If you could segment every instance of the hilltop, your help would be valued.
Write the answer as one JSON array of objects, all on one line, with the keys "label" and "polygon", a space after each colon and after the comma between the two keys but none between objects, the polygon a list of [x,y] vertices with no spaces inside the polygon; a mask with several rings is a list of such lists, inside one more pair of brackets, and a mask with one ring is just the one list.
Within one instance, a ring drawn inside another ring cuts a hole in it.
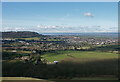
[{"label": "hilltop", "polygon": [[14,32],[16,31],[11,31],[9,32],[2,32],[2,37],[5,38],[26,38],[33,37],[37,37],[44,36],[35,32],[26,31],[22,31]]}]

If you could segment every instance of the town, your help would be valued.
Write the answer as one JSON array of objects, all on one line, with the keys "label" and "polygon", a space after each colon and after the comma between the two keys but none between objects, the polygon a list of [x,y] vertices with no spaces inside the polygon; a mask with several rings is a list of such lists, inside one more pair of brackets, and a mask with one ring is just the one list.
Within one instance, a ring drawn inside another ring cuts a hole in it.
[{"label": "town", "polygon": [[[63,35],[51,36],[45,35],[47,36],[40,35],[39,37],[39,34],[35,33],[32,34],[37,34],[37,37],[29,37],[23,38],[21,35],[18,39],[17,37],[11,38],[13,37],[9,38],[4,38],[2,39],[2,43],[3,53],[6,52],[17,53],[21,55],[18,56],[13,58],[15,59],[19,59],[20,57],[24,60],[28,58],[29,60],[29,56],[34,53],[36,53],[42,55],[43,53],[44,52],[56,50],[80,50],[78,51],[89,50],[94,49],[96,47],[100,46],[113,45],[117,45],[118,43],[118,39],[116,38],[106,38],[98,37],[100,38],[94,37],[88,37],[68,35]],[[113,50],[112,52],[118,52],[117,50]],[[13,34],[18,32],[11,32]],[[21,33],[23,32],[19,32],[17,33]],[[5,35],[8,36],[10,35]]]}]

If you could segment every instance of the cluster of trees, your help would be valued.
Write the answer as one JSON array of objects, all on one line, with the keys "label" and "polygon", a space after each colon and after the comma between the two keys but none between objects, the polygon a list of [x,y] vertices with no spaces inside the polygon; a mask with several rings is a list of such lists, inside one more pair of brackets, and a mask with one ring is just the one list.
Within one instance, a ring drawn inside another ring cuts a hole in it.
[{"label": "cluster of trees", "polygon": [[2,52],[2,60],[12,60],[17,57],[22,57],[22,55],[17,53],[9,52]]}]

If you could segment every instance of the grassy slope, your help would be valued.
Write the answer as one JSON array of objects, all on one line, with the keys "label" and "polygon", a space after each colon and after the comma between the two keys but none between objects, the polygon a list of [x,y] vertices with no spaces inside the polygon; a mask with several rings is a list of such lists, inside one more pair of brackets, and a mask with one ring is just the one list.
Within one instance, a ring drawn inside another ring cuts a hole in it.
[{"label": "grassy slope", "polygon": [[106,52],[92,51],[58,51],[54,53],[47,53],[41,57],[45,57],[43,58],[47,59],[47,61],[53,62],[54,60],[58,60],[58,61],[70,59],[76,60],[87,61],[92,60],[90,61],[97,60],[112,59],[117,59],[118,58],[118,54]]},{"label": "grassy slope", "polygon": [[33,37],[29,38],[17,38],[15,39],[19,39],[30,40],[40,40],[40,38],[38,37]]},{"label": "grassy slope", "polygon": [[84,77],[80,78],[74,78],[71,80],[118,80],[118,78],[110,77]]},{"label": "grassy slope", "polygon": [[[98,77],[100,76],[101,78],[92,78],[88,78],[88,79],[109,79],[109,76],[108,77],[102,78],[103,76],[104,77],[104,75],[108,75],[112,75],[112,77],[110,76],[111,80],[113,79],[117,79],[117,75],[116,77],[118,71],[117,66],[118,65],[117,62],[118,62],[117,60],[118,54],[105,52],[91,51],[56,51],[52,53],[49,52],[42,56],[44,56],[48,61],[52,61],[56,60],[60,61],[64,60],[65,61],[70,61],[70,63],[62,62],[58,64],[44,66],[31,64],[32,63],[21,63],[23,62],[13,60],[9,61],[4,61],[3,64],[3,76],[12,77],[18,76],[17,77],[21,76],[24,77],[32,77],[36,76],[40,78],[59,79],[65,79],[67,78],[75,80],[80,80],[87,79],[87,78],[82,78],[80,77]],[[71,60],[76,62],[78,63],[71,63]],[[66,55],[68,54],[72,56],[72,57]],[[33,71],[34,70],[36,71]]]},{"label": "grassy slope", "polygon": [[2,77],[2,80],[42,80],[40,79],[33,78],[27,77]]}]

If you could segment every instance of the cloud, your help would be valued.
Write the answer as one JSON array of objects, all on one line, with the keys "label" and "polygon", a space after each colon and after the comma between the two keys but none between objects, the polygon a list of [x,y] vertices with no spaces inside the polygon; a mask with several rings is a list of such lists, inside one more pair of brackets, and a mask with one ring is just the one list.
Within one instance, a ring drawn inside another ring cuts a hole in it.
[{"label": "cloud", "polygon": [[64,28],[64,26],[60,26],[52,25],[37,25],[38,28],[44,28],[42,29],[46,28],[53,29],[60,28]]},{"label": "cloud", "polygon": [[94,15],[92,13],[88,12],[84,13],[84,16],[89,17],[94,17]]},{"label": "cloud", "polygon": [[3,31],[33,31],[43,33],[50,33],[54,32],[52,33],[57,32],[55,33],[60,32],[77,32],[75,33],[79,32],[77,33],[86,32],[117,32],[118,31],[118,27],[113,26],[109,26],[97,25],[84,25],[74,26],[70,26],[65,24],[64,26],[64,24],[58,25],[47,25],[37,24],[39,25],[27,26],[29,27],[23,26],[3,26],[2,30],[1,28],[0,30]]},{"label": "cloud", "polygon": [[40,26],[41,25],[37,25],[38,29]]},{"label": "cloud", "polygon": [[[4,27],[3,26],[2,31],[26,31],[27,29],[20,27]],[[0,30],[1,30],[1,29],[0,28]]]}]

